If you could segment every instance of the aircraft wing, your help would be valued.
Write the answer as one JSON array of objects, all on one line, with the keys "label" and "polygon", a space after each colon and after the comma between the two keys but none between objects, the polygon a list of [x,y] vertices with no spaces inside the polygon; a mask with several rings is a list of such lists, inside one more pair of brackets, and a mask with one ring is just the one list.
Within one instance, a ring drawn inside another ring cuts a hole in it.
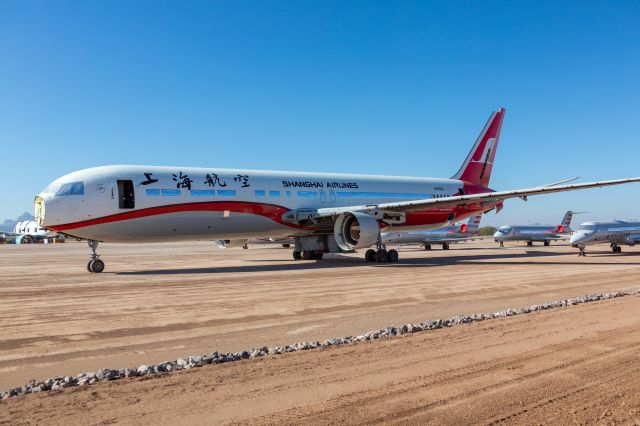
[{"label": "aircraft wing", "polygon": [[531,188],[514,190],[490,192],[477,194],[452,196],[434,199],[424,199],[368,205],[327,208],[321,208],[317,210],[316,217],[327,217],[336,216],[343,213],[354,212],[369,212],[377,210],[396,211],[403,212],[423,209],[428,208],[449,207],[477,203],[489,203],[502,201],[507,199],[519,197],[525,199],[529,196],[560,192],[630,183],[636,182],[640,182],[640,177],[636,178],[632,178],[553,186],[542,186]]}]

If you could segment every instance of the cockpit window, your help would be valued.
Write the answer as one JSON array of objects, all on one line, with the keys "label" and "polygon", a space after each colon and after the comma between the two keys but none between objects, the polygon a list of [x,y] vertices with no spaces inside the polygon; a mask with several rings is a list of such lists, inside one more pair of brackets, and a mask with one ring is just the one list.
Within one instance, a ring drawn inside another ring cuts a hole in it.
[{"label": "cockpit window", "polygon": [[84,195],[84,187],[83,182],[72,182],[68,183],[64,183],[59,186],[56,190],[54,194],[56,196],[83,195]]},{"label": "cockpit window", "polygon": [[589,224],[585,225],[581,225],[578,230],[591,231],[597,230],[596,229],[596,225],[594,224]]},{"label": "cockpit window", "polygon": [[505,233],[510,233],[513,227],[511,226],[503,226],[499,228],[498,231]]}]

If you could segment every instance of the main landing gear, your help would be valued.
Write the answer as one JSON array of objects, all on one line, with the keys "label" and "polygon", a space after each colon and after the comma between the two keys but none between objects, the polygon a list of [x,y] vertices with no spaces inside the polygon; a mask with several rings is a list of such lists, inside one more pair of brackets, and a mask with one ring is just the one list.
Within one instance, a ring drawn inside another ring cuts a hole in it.
[{"label": "main landing gear", "polygon": [[293,259],[296,260],[322,260],[324,252],[321,250],[316,250],[314,251],[293,251]]},{"label": "main landing gear", "polygon": [[393,249],[387,251],[385,246],[382,242],[381,237],[379,233],[376,245],[376,249],[370,249],[366,251],[365,256],[365,260],[368,262],[372,262],[381,263],[388,262],[393,263],[398,262],[399,256],[397,250]]},{"label": "main landing gear", "polygon": [[544,242],[544,246],[550,246],[550,241],[546,240]]},{"label": "main landing gear", "polygon": [[622,251],[622,247],[614,243],[612,243],[611,246],[613,253],[621,253]]},{"label": "main landing gear", "polygon": [[443,243],[443,250],[449,250],[450,248],[449,243],[445,243],[447,242]]},{"label": "main landing gear", "polygon": [[504,247],[504,241],[499,241],[499,245],[500,247]]},{"label": "main landing gear", "polygon": [[104,271],[105,265],[103,261],[99,257],[99,255],[95,252],[100,242],[96,240],[88,240],[88,244],[92,251],[91,258],[87,265],[88,271],[94,273],[100,273]]},{"label": "main landing gear", "polygon": [[527,241],[527,246],[533,246],[533,242],[531,241]]},{"label": "main landing gear", "polygon": [[426,249],[427,251],[432,249],[432,247],[430,243],[425,243],[424,247],[425,251]]}]

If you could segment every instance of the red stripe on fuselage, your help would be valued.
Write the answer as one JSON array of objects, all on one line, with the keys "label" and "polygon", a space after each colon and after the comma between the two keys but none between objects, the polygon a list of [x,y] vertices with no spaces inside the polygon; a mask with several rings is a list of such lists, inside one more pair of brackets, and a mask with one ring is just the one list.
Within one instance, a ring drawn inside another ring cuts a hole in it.
[{"label": "red stripe on fuselage", "polygon": [[282,222],[282,215],[291,210],[284,207],[270,204],[265,204],[246,202],[230,202],[222,201],[220,202],[204,202],[175,204],[159,206],[124,212],[93,219],[60,225],[53,225],[46,227],[55,231],[66,231],[79,228],[146,217],[180,212],[203,211],[228,211],[236,213],[244,213],[258,215],[266,217],[278,223],[295,228],[306,229],[305,227],[289,223]]}]

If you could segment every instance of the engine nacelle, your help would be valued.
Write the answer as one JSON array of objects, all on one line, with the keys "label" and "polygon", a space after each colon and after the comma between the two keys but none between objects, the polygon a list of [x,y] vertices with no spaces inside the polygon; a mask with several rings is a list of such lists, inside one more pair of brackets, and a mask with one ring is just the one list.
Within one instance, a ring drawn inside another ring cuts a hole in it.
[{"label": "engine nacelle", "polygon": [[557,233],[564,233],[565,231],[565,227],[562,225],[558,225],[556,228]]},{"label": "engine nacelle", "polygon": [[466,233],[468,230],[468,225],[466,224],[461,224],[459,228],[459,231],[462,233]]},{"label": "engine nacelle", "polygon": [[215,243],[218,248],[222,249],[238,247],[243,247],[247,245],[248,241],[249,240],[243,239],[245,240],[216,240]]},{"label": "engine nacelle", "polygon": [[340,214],[337,219],[334,226],[334,235],[336,243],[342,250],[348,251],[356,249],[369,247],[376,243],[379,232],[379,225],[377,220],[368,214],[356,212]]}]

